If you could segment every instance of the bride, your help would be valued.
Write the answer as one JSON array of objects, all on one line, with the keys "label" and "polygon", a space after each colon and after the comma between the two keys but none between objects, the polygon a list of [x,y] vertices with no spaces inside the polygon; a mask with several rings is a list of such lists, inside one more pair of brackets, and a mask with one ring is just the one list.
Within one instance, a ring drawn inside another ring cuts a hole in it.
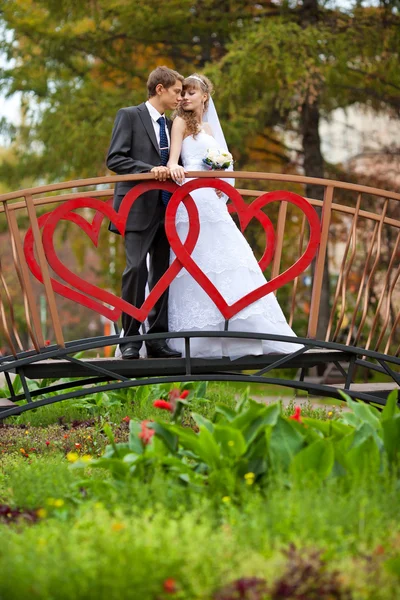
[{"label": "bride", "polygon": [[[191,255],[193,259],[216,287],[228,304],[232,304],[244,295],[266,283],[265,278],[249,245],[229,214],[224,195],[209,188],[194,190],[191,194],[199,214],[200,232],[196,245]],[[168,164],[172,179],[179,184],[185,183],[185,172],[208,169],[202,161],[209,149],[226,149],[226,144],[211,98],[212,84],[204,75],[193,74],[184,80],[181,105],[176,111],[172,129],[170,156]],[[169,287],[169,328],[170,332],[189,331],[224,331],[225,320],[216,305],[186,270],[182,269]],[[300,344],[272,341],[235,338],[204,338],[190,338],[191,356],[213,358],[228,356],[233,359],[246,355],[257,355],[271,353],[291,353],[301,348]],[[247,307],[230,319],[228,331],[235,331],[296,336],[288,324],[274,294],[270,293]],[[182,202],[176,213],[176,229],[182,243],[186,238],[189,227],[188,213]],[[185,355],[184,339],[169,339],[169,346]],[[215,114],[212,122],[215,132],[211,128],[208,116],[213,110]],[[170,263],[176,257],[171,250]],[[183,167],[178,164],[180,155]]]}]

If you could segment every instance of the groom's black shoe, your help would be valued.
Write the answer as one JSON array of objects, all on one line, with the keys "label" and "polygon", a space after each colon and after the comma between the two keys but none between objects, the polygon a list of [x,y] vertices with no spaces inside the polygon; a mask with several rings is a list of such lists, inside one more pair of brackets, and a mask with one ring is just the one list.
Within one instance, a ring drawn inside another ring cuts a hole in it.
[{"label": "groom's black shoe", "polygon": [[134,359],[139,359],[139,350],[135,345],[127,343],[121,350],[122,359],[127,359],[125,360]]},{"label": "groom's black shoe", "polygon": [[153,343],[146,343],[147,353],[147,358],[180,358],[182,353],[173,350],[164,342],[155,342]]}]

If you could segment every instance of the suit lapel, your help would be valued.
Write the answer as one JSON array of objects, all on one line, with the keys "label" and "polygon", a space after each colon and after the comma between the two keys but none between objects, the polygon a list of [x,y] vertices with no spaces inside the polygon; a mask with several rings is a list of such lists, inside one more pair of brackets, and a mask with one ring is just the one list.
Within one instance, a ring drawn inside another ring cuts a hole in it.
[{"label": "suit lapel", "polygon": [[160,156],[160,150],[157,141],[153,125],[152,120],[149,113],[145,103],[143,103],[138,106],[139,115],[151,141],[157,152]]}]

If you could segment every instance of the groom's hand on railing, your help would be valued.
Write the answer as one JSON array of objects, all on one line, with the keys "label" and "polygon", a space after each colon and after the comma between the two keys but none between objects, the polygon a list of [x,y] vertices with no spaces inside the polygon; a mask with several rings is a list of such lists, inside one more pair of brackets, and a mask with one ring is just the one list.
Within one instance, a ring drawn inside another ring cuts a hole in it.
[{"label": "groom's hand on railing", "polygon": [[165,181],[171,177],[169,168],[166,166],[157,166],[153,168],[152,167],[151,172],[155,174],[155,179],[159,181]]}]

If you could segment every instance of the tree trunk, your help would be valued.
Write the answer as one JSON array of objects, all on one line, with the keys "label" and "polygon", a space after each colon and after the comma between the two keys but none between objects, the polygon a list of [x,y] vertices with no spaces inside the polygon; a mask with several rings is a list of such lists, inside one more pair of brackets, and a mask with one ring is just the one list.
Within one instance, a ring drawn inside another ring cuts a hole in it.
[{"label": "tree trunk", "polygon": [[[304,171],[306,176],[320,178],[324,177],[324,169],[323,158],[321,153],[319,131],[319,109],[317,100],[311,104],[308,100],[302,105],[301,118],[301,125],[302,141],[304,156]],[[324,274],[323,278],[317,330],[317,338],[324,341],[329,321],[330,313],[330,283],[328,257],[328,251],[324,267]],[[307,184],[306,189],[306,194],[308,198],[323,200],[324,194],[324,190],[323,186]],[[321,217],[321,211],[318,211]]]},{"label": "tree trunk", "polygon": [[[324,165],[319,134],[319,113],[318,98],[315,98],[315,91],[312,97],[308,92],[301,110],[301,125],[302,143],[304,155],[304,171],[306,176],[320,178],[324,178]],[[330,290],[329,261],[328,246],[324,269],[317,332],[317,339],[324,340],[329,322],[330,310]],[[302,7],[300,13],[300,22],[303,27],[314,25],[319,19],[319,7],[318,0],[303,0]],[[306,197],[323,200],[324,195],[324,187],[316,185],[306,185]],[[313,280],[314,278],[314,266],[313,268]],[[319,211],[320,217],[322,211]]]}]

